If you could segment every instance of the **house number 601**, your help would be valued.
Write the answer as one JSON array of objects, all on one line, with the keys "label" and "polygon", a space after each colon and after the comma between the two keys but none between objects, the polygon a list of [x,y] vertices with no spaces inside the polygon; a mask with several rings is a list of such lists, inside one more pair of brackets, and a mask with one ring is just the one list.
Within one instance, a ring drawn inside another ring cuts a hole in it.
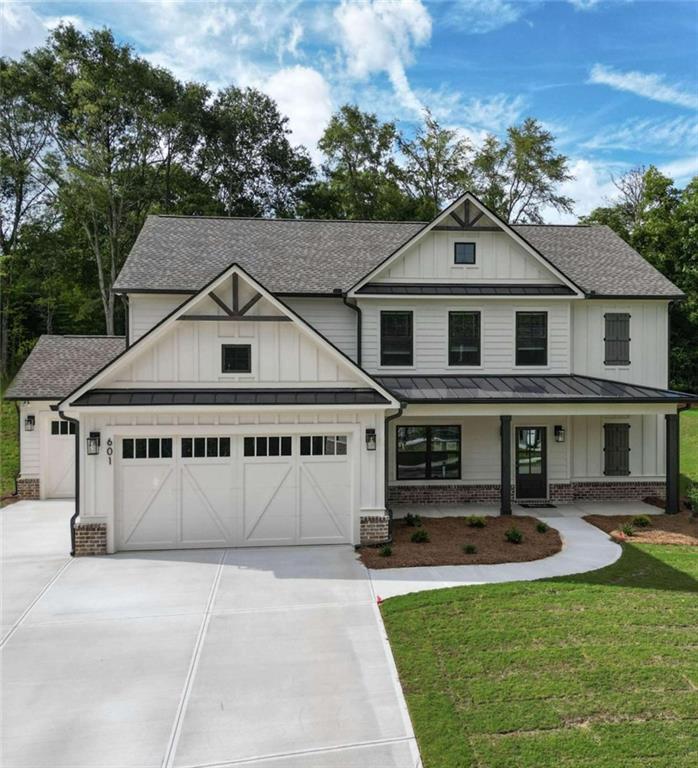
[{"label": "house number 601", "polygon": [[113,442],[111,438],[110,437],[107,441],[107,448],[106,452],[108,457],[108,462],[110,466],[112,463],[113,447]]}]

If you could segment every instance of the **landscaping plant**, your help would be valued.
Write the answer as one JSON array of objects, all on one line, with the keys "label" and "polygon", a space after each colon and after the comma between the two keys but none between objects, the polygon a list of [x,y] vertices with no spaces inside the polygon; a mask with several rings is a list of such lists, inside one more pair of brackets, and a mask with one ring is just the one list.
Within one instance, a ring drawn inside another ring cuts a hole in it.
[{"label": "landscaping plant", "polygon": [[382,557],[388,557],[392,556],[393,552],[392,553],[392,548],[389,544],[385,544],[380,548],[379,553]]},{"label": "landscaping plant", "polygon": [[484,517],[480,516],[470,515],[472,516],[466,517],[468,526],[475,528],[484,528],[486,525],[486,521]]},{"label": "landscaping plant", "polygon": [[411,537],[411,541],[414,543],[429,543],[430,539],[429,535],[426,529],[420,528],[414,532]]},{"label": "landscaping plant", "polygon": [[415,515],[408,513],[404,519],[406,525],[410,527],[421,527],[422,523],[421,516],[419,515]]},{"label": "landscaping plant", "polygon": [[631,522],[633,526],[643,528],[650,527],[652,524],[650,518],[646,515],[638,515],[633,518]]},{"label": "landscaping plant", "polygon": [[463,552],[466,554],[475,554],[477,553],[477,549],[475,545],[468,543],[463,546]]},{"label": "landscaping plant", "polygon": [[505,537],[507,541],[514,544],[518,544],[522,543],[523,539],[523,534],[515,526],[511,526],[513,527],[509,529],[505,532]]},{"label": "landscaping plant", "polygon": [[549,527],[546,523],[541,521],[537,523],[536,528],[537,532],[541,533],[542,534],[546,533],[549,529]]},{"label": "landscaping plant", "polygon": [[621,532],[628,537],[632,537],[635,533],[635,529],[631,523],[626,523],[621,526]]}]

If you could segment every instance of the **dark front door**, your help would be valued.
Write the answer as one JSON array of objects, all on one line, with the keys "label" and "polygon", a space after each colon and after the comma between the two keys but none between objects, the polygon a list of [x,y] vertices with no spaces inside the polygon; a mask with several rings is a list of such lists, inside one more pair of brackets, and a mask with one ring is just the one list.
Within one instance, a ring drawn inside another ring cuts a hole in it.
[{"label": "dark front door", "polygon": [[542,427],[516,427],[516,498],[521,499],[547,499],[547,465],[546,442],[546,430]]}]

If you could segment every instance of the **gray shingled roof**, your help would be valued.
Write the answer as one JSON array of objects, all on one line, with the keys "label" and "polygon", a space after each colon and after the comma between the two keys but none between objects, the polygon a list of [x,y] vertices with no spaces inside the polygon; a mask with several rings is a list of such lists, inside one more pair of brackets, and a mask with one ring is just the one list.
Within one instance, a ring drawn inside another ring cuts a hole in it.
[{"label": "gray shingled roof", "polygon": [[42,335],[4,395],[5,399],[30,400],[44,399],[49,400],[62,399],[108,363],[125,349],[125,337],[103,336],[74,336]]},{"label": "gray shingled roof", "polygon": [[[197,291],[235,261],[273,293],[330,293],[338,289],[346,291],[425,226],[426,222],[371,222],[162,216],[149,216],[115,284],[115,290]],[[609,228],[603,225],[584,226],[518,225],[513,228],[573,282],[588,294],[615,296],[644,296],[681,297],[682,293]]]}]

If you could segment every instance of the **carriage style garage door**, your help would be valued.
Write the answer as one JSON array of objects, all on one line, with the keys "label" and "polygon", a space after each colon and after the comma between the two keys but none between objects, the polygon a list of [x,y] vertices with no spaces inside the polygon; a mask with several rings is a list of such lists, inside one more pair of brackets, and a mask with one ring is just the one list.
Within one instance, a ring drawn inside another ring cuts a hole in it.
[{"label": "carriage style garage door", "polygon": [[272,435],[121,438],[117,453],[115,544],[117,550],[342,543],[351,542],[351,517],[353,489],[350,437],[342,434],[288,435]]}]

